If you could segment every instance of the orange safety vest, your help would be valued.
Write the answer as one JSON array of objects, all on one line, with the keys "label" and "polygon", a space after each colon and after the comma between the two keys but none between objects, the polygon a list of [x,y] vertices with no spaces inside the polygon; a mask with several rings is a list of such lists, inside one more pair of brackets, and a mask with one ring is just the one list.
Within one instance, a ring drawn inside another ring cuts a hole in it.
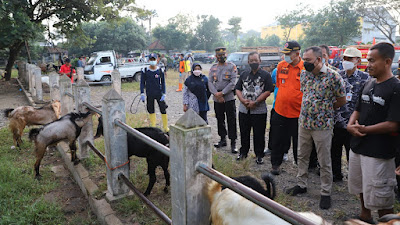
[{"label": "orange safety vest", "polygon": [[180,60],[179,65],[179,72],[181,73],[185,72],[185,60]]}]

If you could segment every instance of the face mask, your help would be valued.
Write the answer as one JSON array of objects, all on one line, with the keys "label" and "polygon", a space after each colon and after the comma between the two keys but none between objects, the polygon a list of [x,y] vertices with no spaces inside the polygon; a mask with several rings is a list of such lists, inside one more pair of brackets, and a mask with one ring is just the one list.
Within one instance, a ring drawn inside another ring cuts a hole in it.
[{"label": "face mask", "polygon": [[290,58],[290,55],[285,55],[284,58],[285,61],[290,64],[291,63],[294,61]]},{"label": "face mask", "polygon": [[322,64],[326,64],[325,58],[322,59]]},{"label": "face mask", "polygon": [[250,64],[249,64],[252,70],[254,71],[258,69],[259,65],[259,63],[252,63]]},{"label": "face mask", "polygon": [[201,70],[194,70],[193,73],[195,76],[200,76],[202,72]]},{"label": "face mask", "polygon": [[356,65],[352,62],[348,61],[343,61],[342,64],[343,68],[345,71],[350,70],[352,70],[355,66]]},{"label": "face mask", "polygon": [[149,61],[150,65],[152,66],[156,66],[157,65],[157,61]]},{"label": "face mask", "polygon": [[316,60],[312,63],[306,62],[304,62],[304,66],[306,70],[306,71],[311,72],[315,69],[315,65],[314,64]]},{"label": "face mask", "polygon": [[227,59],[226,56],[218,56],[218,61],[221,63],[225,63],[226,59]]}]

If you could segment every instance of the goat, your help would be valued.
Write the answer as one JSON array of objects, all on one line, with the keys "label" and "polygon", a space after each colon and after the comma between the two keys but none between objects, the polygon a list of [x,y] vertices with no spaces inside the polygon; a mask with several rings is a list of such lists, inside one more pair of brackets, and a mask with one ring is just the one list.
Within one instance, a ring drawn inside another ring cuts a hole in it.
[{"label": "goat", "polygon": [[81,129],[88,121],[90,118],[91,112],[83,113],[73,113],[73,112],[63,116],[60,119],[45,125],[40,128],[35,128],[29,131],[29,139],[35,143],[35,147],[36,161],[34,166],[36,174],[35,178],[39,179],[41,175],[40,175],[39,171],[40,163],[45,153],[48,146],[53,146],[62,141],[68,141],[71,152],[71,160],[75,165],[79,163],[79,160],[76,155],[76,140],[81,133]]},{"label": "goat", "polygon": [[8,117],[10,122],[9,127],[13,135],[14,146],[15,144],[20,148],[22,143],[22,139],[21,139],[25,126],[39,125],[43,125],[52,122],[56,120],[60,117],[61,105],[59,100],[54,100],[40,108],[35,108],[31,106],[21,106],[14,109],[5,109],[5,117]]},{"label": "goat", "polygon": [[[166,181],[166,185],[163,192],[168,193],[168,186],[170,186],[170,175],[168,171],[169,157],[165,155],[131,134],[127,132],[128,158],[134,155],[139,157],[146,158],[148,166],[147,174],[149,175],[149,183],[144,195],[147,196],[150,194],[153,187],[156,181],[156,176],[155,171],[157,166],[161,166],[164,172],[164,176]],[[161,130],[157,128],[153,127],[144,127],[140,128],[134,128],[138,131],[148,136],[154,140],[166,146],[170,145],[169,144],[169,137]],[[103,133],[103,128],[102,117],[99,117],[99,122],[96,133],[95,138],[100,137]]]},{"label": "goat", "polygon": [[[400,213],[398,214],[389,214],[385,215],[378,219],[379,222],[378,225],[400,225]],[[369,225],[369,223],[364,222],[358,219],[350,219],[343,224],[348,225]]]},{"label": "goat", "polygon": [[[208,193],[208,198],[211,204],[211,215],[210,217],[213,225],[250,225],[255,224],[260,225],[281,224],[290,224],[277,216],[250,201],[229,189],[223,189],[221,184],[214,181],[212,181],[208,184],[207,195]],[[232,178],[241,183],[272,199],[275,195],[275,186],[271,175],[267,174],[261,176],[267,186],[267,190],[265,190],[257,180],[248,176],[237,178]],[[318,224],[325,225],[329,224],[316,214],[309,212],[300,213],[308,218]]]}]

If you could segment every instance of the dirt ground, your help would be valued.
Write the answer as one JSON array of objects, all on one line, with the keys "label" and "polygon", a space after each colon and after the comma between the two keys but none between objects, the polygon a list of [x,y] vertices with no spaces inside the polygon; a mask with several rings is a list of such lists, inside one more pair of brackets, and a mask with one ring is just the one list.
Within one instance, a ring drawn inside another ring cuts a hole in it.
[{"label": "dirt ground", "polygon": [[[43,197],[50,202],[57,202],[61,207],[66,219],[66,224],[98,224],[95,216],[91,213],[89,205],[85,197],[79,187],[75,182],[68,170],[64,168],[63,160],[57,151],[49,149],[45,155],[41,166],[50,165],[52,170],[57,178],[58,186],[56,189],[48,193]],[[18,82],[14,79],[8,82],[0,79],[0,128],[7,126],[7,120],[4,116],[3,110],[7,108],[15,108],[19,106],[28,105],[29,104],[23,92],[19,90]],[[26,140],[26,136],[22,139]]]}]

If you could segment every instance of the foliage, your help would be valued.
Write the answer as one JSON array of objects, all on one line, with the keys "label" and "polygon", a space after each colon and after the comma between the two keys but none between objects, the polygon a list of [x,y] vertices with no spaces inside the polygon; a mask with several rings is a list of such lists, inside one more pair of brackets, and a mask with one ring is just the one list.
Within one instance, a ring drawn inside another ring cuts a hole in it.
[{"label": "foliage", "polygon": [[175,16],[169,19],[168,20],[169,24],[172,24],[176,25],[176,29],[179,31],[188,35],[192,35],[194,31],[193,29],[194,19],[190,14],[182,14],[180,13]]},{"label": "foliage", "polygon": [[332,2],[317,13],[311,16],[308,21],[307,25],[304,29],[305,39],[305,44],[309,46],[314,45],[324,44],[331,45],[346,45],[352,42],[352,38],[359,36],[360,32],[360,28],[359,17],[358,13],[353,9],[354,3],[353,1],[345,0],[344,1]]},{"label": "foliage", "polygon": [[91,52],[105,50],[113,50],[125,54],[131,50],[140,49],[144,49],[146,46],[146,40],[147,38],[144,30],[131,19],[123,19],[119,21],[109,22],[104,21],[92,23],[84,23],[79,28],[83,30],[76,35],[69,35],[65,47],[68,48],[70,54],[90,54]]},{"label": "foliage", "polygon": [[181,49],[187,45],[188,34],[187,34],[183,32],[178,29],[178,25],[174,23],[169,23],[167,26],[163,27],[159,26],[154,29],[153,32],[153,36],[159,40],[163,45],[166,49],[166,50]]},{"label": "foliage", "polygon": [[286,13],[276,17],[276,19],[281,26],[285,29],[284,38],[285,43],[289,40],[291,32],[292,29],[299,24],[304,24],[307,18],[307,6],[302,5],[298,3],[295,10],[290,11]]},{"label": "foliage", "polygon": [[281,40],[278,35],[273,34],[272,35],[266,36],[264,40],[263,41],[263,45],[268,46],[274,46],[279,47],[283,44],[281,44]]},{"label": "foliage", "polygon": [[358,13],[362,16],[364,20],[372,23],[377,29],[381,31],[383,35],[389,39],[393,44],[396,42],[395,38],[396,30],[396,26],[400,26],[400,0],[373,0],[375,1],[369,0],[356,0],[356,8]]},{"label": "foliage", "polygon": [[9,53],[8,63],[6,69],[6,80],[9,80],[11,75],[11,69],[25,41],[29,41],[42,31],[45,26],[41,24],[46,20],[50,20],[55,21],[53,27],[59,30],[64,34],[68,34],[83,22],[93,20],[100,18],[104,20],[111,20],[119,17],[119,11],[130,5],[134,4],[134,0],[45,0],[37,1],[15,0],[0,0],[1,15],[0,20],[0,30],[1,34],[0,41],[0,49],[8,49]]},{"label": "foliage", "polygon": [[193,37],[190,42],[190,48],[195,49],[203,49],[209,51],[213,51],[218,45],[222,45],[221,36],[221,34],[219,30],[219,26],[221,22],[219,19],[211,15],[200,15],[202,16],[198,16],[199,23],[195,31],[195,35]]}]

